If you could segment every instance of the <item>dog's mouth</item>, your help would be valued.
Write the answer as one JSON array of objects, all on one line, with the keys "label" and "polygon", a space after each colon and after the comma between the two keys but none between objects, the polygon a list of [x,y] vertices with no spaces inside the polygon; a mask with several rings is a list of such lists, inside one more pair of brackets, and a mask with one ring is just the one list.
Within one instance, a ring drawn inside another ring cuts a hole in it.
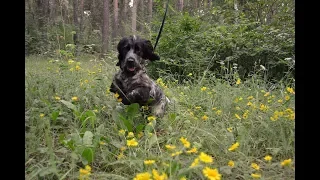
[{"label": "dog's mouth", "polygon": [[134,67],[127,67],[127,70],[131,72],[134,72],[136,68]]}]

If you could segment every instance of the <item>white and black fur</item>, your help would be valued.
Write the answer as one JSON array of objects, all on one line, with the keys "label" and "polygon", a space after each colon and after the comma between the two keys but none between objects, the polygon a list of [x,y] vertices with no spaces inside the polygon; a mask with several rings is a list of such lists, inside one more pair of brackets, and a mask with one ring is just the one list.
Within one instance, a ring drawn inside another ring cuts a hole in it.
[{"label": "white and black fur", "polygon": [[137,36],[123,37],[118,44],[117,48],[118,52],[118,62],[115,66],[120,66],[120,70],[115,74],[110,89],[111,92],[119,94],[123,104],[128,105],[133,103],[137,103],[141,106],[146,105],[150,106],[153,114],[158,117],[163,117],[165,112],[166,105],[168,100],[159,86],[147,75],[145,67],[146,60],[154,61],[161,59],[158,55],[153,52],[153,47],[150,41],[141,38]]}]

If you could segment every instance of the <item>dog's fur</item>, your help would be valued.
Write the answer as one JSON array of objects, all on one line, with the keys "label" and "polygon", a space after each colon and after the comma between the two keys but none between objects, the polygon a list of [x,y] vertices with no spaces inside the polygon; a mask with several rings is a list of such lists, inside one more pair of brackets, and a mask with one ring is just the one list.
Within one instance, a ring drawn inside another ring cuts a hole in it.
[{"label": "dog's fur", "polygon": [[120,70],[115,74],[110,89],[111,92],[119,94],[123,104],[128,105],[133,103],[137,103],[141,106],[146,105],[150,106],[154,115],[159,117],[163,117],[165,109],[167,103],[167,99],[159,86],[147,75],[145,67],[146,60],[154,61],[161,59],[158,55],[153,52],[153,48],[151,42],[148,40],[143,39],[137,36],[123,37],[118,44],[117,48],[118,52],[118,62],[115,66],[120,66]]}]

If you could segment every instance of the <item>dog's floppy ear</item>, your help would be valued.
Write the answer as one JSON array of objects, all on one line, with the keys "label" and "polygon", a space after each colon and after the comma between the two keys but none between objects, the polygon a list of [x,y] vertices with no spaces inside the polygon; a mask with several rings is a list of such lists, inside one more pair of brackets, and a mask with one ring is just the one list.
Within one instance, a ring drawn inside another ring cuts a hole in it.
[{"label": "dog's floppy ear", "polygon": [[153,52],[153,47],[150,40],[144,40],[143,43],[143,58],[145,59],[149,59],[151,61],[160,60],[160,57],[156,54]]},{"label": "dog's floppy ear", "polygon": [[123,47],[128,43],[128,38],[124,37],[125,38],[122,38],[119,42],[117,46],[118,54],[118,60],[119,60],[116,65],[116,66],[120,66],[120,63],[121,61],[124,57]]}]

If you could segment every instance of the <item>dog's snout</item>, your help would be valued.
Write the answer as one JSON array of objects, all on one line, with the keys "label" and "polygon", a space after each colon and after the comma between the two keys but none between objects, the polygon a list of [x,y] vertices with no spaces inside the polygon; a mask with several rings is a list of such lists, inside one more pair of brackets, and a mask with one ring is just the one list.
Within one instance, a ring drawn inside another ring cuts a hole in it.
[{"label": "dog's snout", "polygon": [[127,60],[129,62],[134,62],[134,58],[129,57]]}]

